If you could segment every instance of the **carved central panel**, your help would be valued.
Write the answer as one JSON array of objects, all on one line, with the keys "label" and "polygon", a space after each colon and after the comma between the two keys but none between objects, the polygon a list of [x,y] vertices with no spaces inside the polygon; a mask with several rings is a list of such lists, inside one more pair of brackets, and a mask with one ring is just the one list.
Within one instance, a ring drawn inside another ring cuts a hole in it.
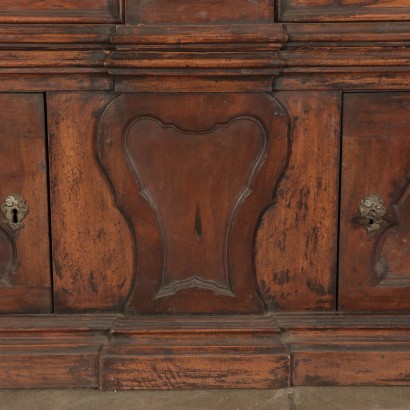
[{"label": "carved central panel", "polygon": [[266,133],[258,121],[250,117],[239,116],[230,120],[227,124],[218,124],[213,129],[195,132],[181,129],[175,125],[167,124],[153,117],[143,117],[135,119],[127,129],[124,139],[124,151],[138,182],[141,194],[154,210],[161,235],[162,255],[162,278],[156,297],[169,296],[184,288],[199,287],[210,289],[216,293],[233,296],[229,267],[229,250],[230,236],[239,209],[250,193],[255,175],[265,157],[268,143]]},{"label": "carved central panel", "polygon": [[169,314],[174,313],[262,313],[265,308],[259,292],[254,263],[256,230],[265,210],[273,203],[276,188],[289,158],[288,119],[281,105],[267,94],[180,93],[176,94],[124,94],[113,100],[102,115],[98,133],[98,158],[112,190],[114,204],[121,211],[133,237],[133,243],[117,244],[131,247],[135,257],[129,291],[124,308],[128,312]]}]

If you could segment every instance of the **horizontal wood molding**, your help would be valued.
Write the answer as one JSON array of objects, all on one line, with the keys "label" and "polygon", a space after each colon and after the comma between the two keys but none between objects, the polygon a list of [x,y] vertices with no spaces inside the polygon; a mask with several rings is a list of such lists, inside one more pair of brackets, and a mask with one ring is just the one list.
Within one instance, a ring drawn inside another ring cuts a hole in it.
[{"label": "horizontal wood molding", "polygon": [[57,387],[97,387],[105,389],[190,388],[270,388],[303,385],[391,385],[395,384],[410,385],[408,370],[410,359],[410,315],[352,315],[327,313],[303,314],[294,313],[263,316],[207,316],[183,317],[90,315],[0,316],[0,342],[3,347],[0,353],[0,388]]},{"label": "horizontal wood molding", "polygon": [[62,22],[71,23],[85,22],[98,23],[122,22],[122,0],[72,0],[68,1],[56,0],[39,0],[35,2],[20,2],[12,0],[2,0],[0,3],[0,23],[60,23]]},{"label": "horizontal wood molding", "polygon": [[95,24],[5,24],[0,27],[0,91],[109,90],[136,92],[163,91],[165,82],[170,91],[227,91],[251,91],[327,89],[347,90],[410,89],[410,59],[407,45],[410,40],[410,29],[407,22],[361,22],[280,24],[265,21],[259,24],[243,23],[199,25],[185,24],[129,25]]}]

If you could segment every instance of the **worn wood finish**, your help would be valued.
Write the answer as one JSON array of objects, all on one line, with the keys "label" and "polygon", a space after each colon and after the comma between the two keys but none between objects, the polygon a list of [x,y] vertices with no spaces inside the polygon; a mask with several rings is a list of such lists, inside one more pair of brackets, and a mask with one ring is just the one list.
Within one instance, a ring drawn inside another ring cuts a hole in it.
[{"label": "worn wood finish", "polygon": [[262,22],[267,21],[273,23],[274,19],[274,0],[261,0],[256,2],[248,0],[215,0],[211,2],[202,0],[157,0],[146,2],[142,2],[131,0],[126,0],[126,23],[133,25],[142,25],[147,24],[151,25],[172,24],[209,24],[233,22],[234,23]]},{"label": "worn wood finish", "polygon": [[1,214],[0,236],[0,312],[51,312],[51,289],[49,254],[49,235],[48,212],[46,140],[44,118],[44,102],[42,94],[0,94],[0,155],[1,159],[0,178],[0,203],[4,204],[6,195],[17,193],[22,194],[30,210],[24,220],[25,228],[15,232],[3,221],[3,214]]},{"label": "worn wood finish", "polygon": [[195,318],[167,318],[165,323],[163,318],[128,318],[116,321],[112,329],[113,341],[103,352],[101,366],[103,375],[101,381],[103,389],[158,388],[164,389],[177,388],[221,388],[225,387],[244,388],[250,387],[269,388],[285,387],[288,383],[289,367],[288,354],[279,341],[279,331],[270,317],[256,316],[237,316],[233,318],[211,317],[202,317],[200,321]]},{"label": "worn wood finish", "polygon": [[102,346],[108,342],[107,333],[116,316],[74,316],[53,315],[49,316],[6,316],[0,317],[0,343],[2,347],[0,351],[0,388],[16,388],[99,387],[99,356]]},{"label": "worn wood finish", "polygon": [[291,385],[409,385],[410,381],[408,370],[410,356],[408,327],[410,323],[407,315],[392,316],[372,315],[322,315],[284,314],[275,317],[279,326],[284,330],[281,339],[290,351],[292,364]]},{"label": "worn wood finish", "polygon": [[110,178],[118,205],[124,214],[135,237],[132,242],[137,262],[133,274],[133,283],[128,303],[128,310],[140,312],[186,313],[263,312],[263,306],[258,294],[252,258],[254,234],[258,220],[266,207],[273,202],[276,186],[287,163],[289,147],[286,113],[276,101],[267,95],[229,94],[151,95],[124,94],[108,106],[99,125],[98,150],[103,165]]},{"label": "worn wood finish", "polygon": [[49,23],[53,22],[58,23],[64,22],[69,23],[87,22],[96,23],[121,22],[122,0],[72,0],[68,1],[54,0],[37,0],[34,2],[7,0],[0,0],[0,23]]},{"label": "worn wood finish", "polygon": [[[339,290],[340,310],[408,310],[410,306],[409,290],[410,282],[410,229],[408,222],[410,215],[410,95],[406,93],[381,93],[377,94],[346,94],[344,101],[343,129],[344,129],[341,206]],[[387,213],[379,231],[368,234],[362,224],[358,210],[361,201],[370,194],[379,194],[383,199]]]},{"label": "worn wood finish", "polygon": [[339,93],[315,93],[281,92],[274,94],[286,108],[292,121],[292,152],[289,165],[279,186],[275,206],[268,210],[262,220],[257,237],[255,262],[261,291],[271,311],[284,310],[288,311],[309,310],[333,310],[335,306],[336,255],[337,247],[337,215],[338,175],[341,97]]},{"label": "worn wood finish", "polygon": [[271,388],[291,386],[328,384],[337,385],[409,385],[408,370],[410,355],[410,317],[406,315],[356,315],[316,314],[286,314],[262,316],[231,316],[173,317],[127,317],[111,315],[82,315],[0,316],[0,343],[3,348],[0,353],[0,387],[97,387],[105,389],[189,388],[212,387],[246,388],[250,387]]},{"label": "worn wood finish", "polygon": [[49,136],[50,144],[52,230],[55,310],[59,312],[74,310],[121,310],[127,296],[131,282],[133,261],[132,249],[130,245],[132,238],[126,222],[120,212],[115,208],[113,198],[108,184],[98,165],[98,160],[95,155],[97,123],[104,107],[115,97],[109,94],[108,93],[54,93],[47,95]]},{"label": "worn wood finish", "polygon": [[410,20],[410,8],[407,0],[343,0],[339,1],[329,0],[277,0],[280,8],[279,17],[279,21],[288,22],[318,22],[341,21],[406,21]]},{"label": "worn wood finish", "polygon": [[[0,187],[20,185],[31,192],[42,216],[33,218],[38,209],[30,210],[26,230],[19,233],[15,245],[10,234],[0,223],[0,311],[42,312],[51,310],[49,257],[52,261],[55,315],[0,316],[0,387],[99,387],[104,389],[222,387],[282,387],[305,384],[408,384],[410,335],[408,286],[410,258],[407,245],[410,185],[408,131],[410,76],[410,8],[407,0],[124,0],[22,1],[0,0],[0,92],[0,126]],[[388,210],[382,233],[368,236],[353,215],[362,196],[381,190]],[[48,131],[49,141],[52,256],[47,247],[47,203],[44,136]],[[337,310],[385,310],[386,315],[323,313]],[[26,259],[17,253],[21,241],[30,240]],[[78,315],[74,313],[112,311],[114,315]],[[338,245],[338,204],[341,199],[339,250]],[[340,306],[336,306],[338,279]],[[16,275],[10,274],[20,260]],[[335,261],[339,251],[339,273]]]}]

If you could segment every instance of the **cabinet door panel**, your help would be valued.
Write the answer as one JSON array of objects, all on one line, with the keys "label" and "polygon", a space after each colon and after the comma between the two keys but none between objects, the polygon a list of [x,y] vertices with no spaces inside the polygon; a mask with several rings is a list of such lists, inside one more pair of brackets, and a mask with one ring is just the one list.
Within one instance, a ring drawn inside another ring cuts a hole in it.
[{"label": "cabinet door panel", "polygon": [[258,291],[253,259],[255,231],[260,217],[273,200],[276,187],[288,160],[288,119],[280,104],[269,95],[205,94],[182,94],[122,95],[108,106],[99,125],[98,150],[104,170],[110,178],[117,202],[135,235],[136,264],[131,292],[126,306],[129,311],[149,313],[209,313],[262,312],[263,304]]},{"label": "cabinet door panel", "polygon": [[0,312],[46,312],[51,310],[48,209],[47,190],[47,172],[45,143],[44,102],[42,94],[0,94],[0,197],[1,203],[5,203],[5,199],[8,195],[18,193],[23,196],[28,207],[28,212],[22,222],[24,227],[15,231],[11,225],[6,223],[3,214],[0,230]]},{"label": "cabinet door panel", "polygon": [[[383,93],[381,94],[350,94],[345,96],[341,209],[340,262],[340,308],[347,310],[410,310],[410,93]],[[358,208],[362,205],[361,212],[368,217],[361,216]]]}]

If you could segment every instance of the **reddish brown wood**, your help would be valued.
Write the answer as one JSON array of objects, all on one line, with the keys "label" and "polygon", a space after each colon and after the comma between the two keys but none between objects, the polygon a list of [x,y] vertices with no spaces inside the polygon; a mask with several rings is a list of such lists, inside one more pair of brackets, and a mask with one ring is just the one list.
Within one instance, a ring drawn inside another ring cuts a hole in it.
[{"label": "reddish brown wood", "polygon": [[133,0],[126,0],[126,23],[134,25],[152,24],[164,24],[168,23],[181,24],[209,24],[225,22],[259,22],[268,21],[273,23],[274,19],[274,0],[262,0],[255,2],[247,0],[213,0],[212,2],[201,0],[157,0],[146,2],[137,2]]},{"label": "reddish brown wood", "polygon": [[363,348],[358,351],[348,351],[345,347],[345,351],[341,353],[342,345],[335,351],[329,350],[305,352],[295,352],[293,356],[293,364],[294,368],[293,381],[293,385],[306,385],[310,386],[325,385],[409,385],[410,381],[408,374],[408,369],[410,365],[410,352],[408,349],[396,351],[392,351],[384,346],[379,352],[374,347],[370,352]]},{"label": "reddish brown wood", "polygon": [[156,318],[126,318],[115,323],[112,332],[114,340],[102,353],[102,387],[106,389],[153,388],[169,389],[174,388],[219,388],[223,387],[246,388],[252,386],[262,388],[284,387],[288,384],[289,372],[288,365],[289,361],[288,354],[280,344],[279,331],[271,317],[251,316],[221,317],[203,317],[199,320],[195,318]]},{"label": "reddish brown wood", "polygon": [[343,0],[335,2],[334,0],[278,0],[280,7],[279,20],[285,22],[318,22],[341,21],[405,21],[410,20],[410,8],[407,0]]},{"label": "reddish brown wood", "polygon": [[114,316],[79,316],[73,317],[60,315],[45,316],[30,317],[18,316],[0,317],[0,342],[2,347],[0,351],[0,388],[41,388],[70,387],[98,387],[100,375],[99,356],[102,346],[107,343],[107,330],[115,318]]},{"label": "reddish brown wood", "polygon": [[273,200],[276,186],[287,163],[288,141],[286,114],[278,103],[268,95],[212,94],[169,95],[149,94],[144,96],[134,95],[123,95],[114,101],[106,110],[100,124],[98,148],[102,163],[110,178],[118,205],[126,217],[131,230],[135,233],[134,246],[137,262],[134,268],[133,281],[128,307],[130,311],[172,313],[261,312],[263,307],[258,295],[252,259],[254,234],[258,218]]},{"label": "reddish brown wood", "polygon": [[26,2],[10,0],[1,0],[0,5],[0,23],[28,23],[51,23],[68,22],[72,23],[85,22],[99,23],[108,22],[120,22],[122,10],[121,0],[72,0],[68,1],[54,0],[39,0]]},{"label": "reddish brown wood", "polygon": [[49,257],[49,238],[47,184],[47,165],[45,131],[44,102],[42,94],[1,94],[0,99],[0,155],[1,159],[0,178],[0,203],[3,204],[7,195],[15,193],[22,194],[30,210],[24,220],[25,227],[15,233],[3,220],[1,213],[0,239],[0,312],[26,311],[51,312],[51,289]]},{"label": "reddish brown wood", "polygon": [[126,222],[120,212],[114,207],[112,194],[106,180],[100,170],[95,155],[95,135],[97,124],[103,109],[114,96],[104,93],[54,93],[47,96],[50,145],[52,222],[55,307],[58,312],[66,311],[97,310],[121,310],[131,286],[133,259],[131,244],[132,238]]},{"label": "reddish brown wood", "polygon": [[[409,292],[410,282],[410,228],[407,221],[410,215],[410,140],[408,132],[410,125],[410,98],[408,94],[381,93],[372,95],[362,94],[345,94],[343,124],[344,134],[341,203],[341,213],[339,290],[340,310],[408,310],[410,306]],[[383,198],[387,212],[384,223],[379,230],[369,235],[361,223],[358,208],[362,199],[366,198],[370,194],[378,194]]]},{"label": "reddish brown wood", "polygon": [[[0,387],[98,387],[107,388],[281,387],[298,384],[409,384],[410,325],[408,316],[396,312],[409,309],[410,257],[407,244],[410,188],[408,130],[410,80],[409,29],[410,8],[407,0],[126,0],[20,1],[0,0],[0,91],[12,94],[0,94],[0,188],[16,183],[32,193],[40,208],[47,215],[45,172],[44,117],[48,117],[52,233],[55,315],[0,316]],[[17,275],[10,275],[17,253],[9,232],[0,226],[0,311],[49,312],[51,303],[49,265],[40,263],[48,239],[47,226],[30,211],[30,243]],[[383,193],[389,211],[382,235],[368,238],[352,215],[367,188]],[[336,310],[339,143],[344,150],[340,253],[340,307],[347,310],[386,310],[386,316],[371,314],[342,315],[317,312]],[[152,194],[164,228],[137,189]],[[61,314],[61,312],[115,311],[118,316]],[[312,311],[316,313],[261,315],[268,309],[275,312]],[[167,252],[161,252],[161,239],[172,237]],[[361,91],[341,101],[342,91]],[[43,112],[44,95],[30,92],[46,93],[47,113]],[[161,313],[155,316],[128,315],[132,313]],[[164,258],[171,269],[160,271]],[[98,146],[98,127],[105,133]],[[24,230],[17,238],[17,246],[27,234]],[[44,162],[34,160],[40,151]],[[231,242],[225,225],[233,231]],[[374,274],[374,260],[381,278]],[[259,315],[240,316],[241,311]]]},{"label": "reddish brown wood", "polygon": [[256,269],[261,290],[266,302],[271,310],[299,311],[304,310],[330,310],[335,308],[336,259],[337,245],[337,212],[338,176],[341,98],[339,93],[280,92],[275,95],[285,106],[292,121],[292,152],[287,170],[279,186],[275,206],[268,210],[262,220],[256,241]]},{"label": "reddish brown wood", "polygon": [[0,387],[98,387],[106,389],[121,389],[225,387],[258,387],[265,388],[321,384],[344,385],[409,385],[408,371],[410,346],[410,317],[406,315],[354,315],[316,314],[286,314],[267,316],[254,316],[150,317],[120,317],[104,315],[75,315],[7,316],[0,317],[0,343],[5,348],[0,351]]}]

